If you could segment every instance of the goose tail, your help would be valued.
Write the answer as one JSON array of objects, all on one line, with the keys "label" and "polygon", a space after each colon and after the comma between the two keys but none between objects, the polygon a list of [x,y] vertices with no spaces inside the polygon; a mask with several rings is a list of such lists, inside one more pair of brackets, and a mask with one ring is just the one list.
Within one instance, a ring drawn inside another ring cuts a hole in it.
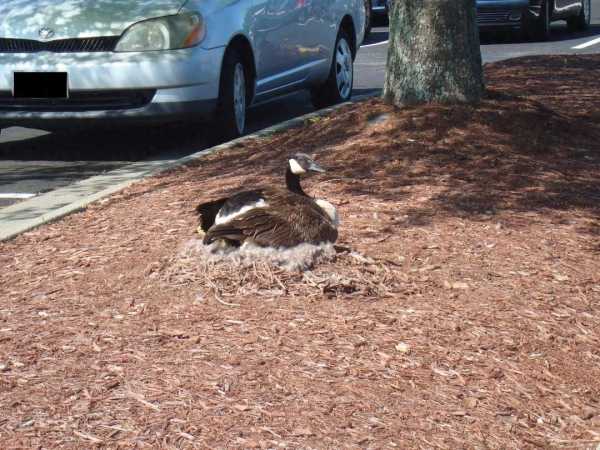
[{"label": "goose tail", "polygon": [[227,199],[225,198],[217,200],[200,204],[195,208],[195,212],[199,215],[200,221],[200,226],[202,231],[206,232],[213,226],[220,209],[222,208]]}]

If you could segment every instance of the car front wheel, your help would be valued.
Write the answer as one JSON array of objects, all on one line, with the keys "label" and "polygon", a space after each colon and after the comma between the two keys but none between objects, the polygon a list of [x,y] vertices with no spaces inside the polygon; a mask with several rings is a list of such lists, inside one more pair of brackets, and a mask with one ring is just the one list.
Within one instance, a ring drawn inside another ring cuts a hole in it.
[{"label": "car front wheel", "polygon": [[248,72],[244,64],[244,60],[238,50],[230,47],[225,54],[222,68],[218,106],[215,119],[222,138],[227,140],[234,139],[244,134],[246,123],[246,113],[248,97],[247,84]]},{"label": "car front wheel", "polygon": [[351,98],[353,86],[354,64],[354,57],[350,39],[348,35],[344,30],[340,30],[336,42],[333,60],[328,79],[320,86],[316,87],[311,90],[311,98],[313,105],[317,108],[321,108],[347,101]]}]

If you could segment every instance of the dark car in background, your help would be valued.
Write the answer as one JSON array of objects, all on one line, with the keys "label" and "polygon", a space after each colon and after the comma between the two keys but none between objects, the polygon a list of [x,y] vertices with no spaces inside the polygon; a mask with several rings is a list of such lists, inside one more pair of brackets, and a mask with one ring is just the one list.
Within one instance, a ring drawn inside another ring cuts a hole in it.
[{"label": "dark car in background", "polygon": [[[550,24],[555,21],[566,20],[570,31],[580,31],[585,29],[590,25],[591,11],[591,0],[477,0],[477,21],[481,31],[496,29],[506,29],[523,33],[528,38],[538,40],[547,40],[550,36]],[[387,15],[389,11],[389,6],[392,0],[364,0],[366,12],[366,35],[370,31],[373,20],[378,16]]]},{"label": "dark car in background", "polygon": [[371,30],[374,20],[379,16],[387,16],[389,11],[388,6],[390,0],[364,0],[365,6],[366,15],[365,28],[365,36],[368,35]]},{"label": "dark car in background", "polygon": [[384,15],[388,13],[388,0],[372,0],[372,11],[374,15]]},{"label": "dark car in background", "polygon": [[547,40],[550,36],[550,23],[559,20],[566,20],[570,30],[575,31],[586,29],[590,22],[591,12],[591,0],[477,0],[477,21],[481,31],[500,28],[518,31],[522,33],[528,38],[538,40]]}]

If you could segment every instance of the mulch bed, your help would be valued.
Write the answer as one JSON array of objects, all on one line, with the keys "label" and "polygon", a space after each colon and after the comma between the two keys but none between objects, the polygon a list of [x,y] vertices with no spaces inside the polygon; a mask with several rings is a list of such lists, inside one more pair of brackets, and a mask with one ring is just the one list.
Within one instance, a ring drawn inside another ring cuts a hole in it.
[{"label": "mulch bed", "polygon": [[[32,231],[0,246],[0,436],[1,448],[537,448],[596,448],[600,440],[600,60],[597,56],[528,57],[487,66],[488,96],[478,107],[433,105],[396,110],[375,100],[345,108],[328,118],[203,159],[195,165],[144,181],[65,220]],[[306,181],[306,191],[337,204],[342,220],[337,258],[302,274],[263,266],[251,268],[207,267],[187,252],[196,239],[195,204],[245,186],[282,182],[285,156],[298,150],[313,154],[330,172]]]}]

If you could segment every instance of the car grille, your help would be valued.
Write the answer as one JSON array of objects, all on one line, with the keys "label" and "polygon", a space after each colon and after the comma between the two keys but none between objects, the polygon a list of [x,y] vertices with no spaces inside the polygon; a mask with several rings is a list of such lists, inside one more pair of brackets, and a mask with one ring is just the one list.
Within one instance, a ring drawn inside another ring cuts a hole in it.
[{"label": "car grille", "polygon": [[509,21],[509,15],[511,12],[511,10],[494,10],[492,11],[478,10],[477,15],[477,20],[478,24],[484,24],[505,23]]},{"label": "car grille", "polygon": [[47,112],[88,111],[131,109],[142,107],[150,103],[157,90],[114,90],[112,91],[71,91],[68,99],[34,99],[14,98],[11,92],[0,91],[0,111],[24,111]]},{"label": "car grille", "polygon": [[80,38],[56,40],[43,42],[34,40],[4,38],[0,38],[0,53],[34,53],[43,51],[61,53],[86,52],[109,52],[114,50],[120,37],[118,36],[110,36],[108,37],[100,37]]}]

